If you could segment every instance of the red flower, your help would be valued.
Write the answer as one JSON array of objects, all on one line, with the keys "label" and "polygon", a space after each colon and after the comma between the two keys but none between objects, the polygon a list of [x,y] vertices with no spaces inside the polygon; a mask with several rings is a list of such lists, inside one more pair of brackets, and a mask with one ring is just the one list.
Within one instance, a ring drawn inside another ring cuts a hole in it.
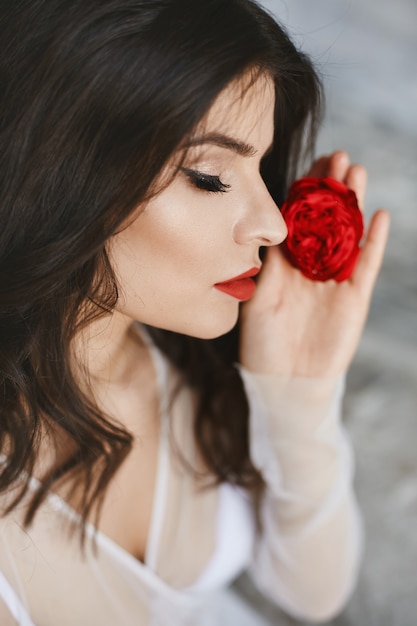
[{"label": "red flower", "polygon": [[359,244],[364,232],[363,218],[357,202],[356,194],[342,183],[329,177],[323,178],[306,177],[293,182],[288,197],[280,210],[288,228],[288,236],[282,247],[289,261],[311,280],[322,281],[333,279],[339,282],[349,278],[353,272],[360,251]]}]

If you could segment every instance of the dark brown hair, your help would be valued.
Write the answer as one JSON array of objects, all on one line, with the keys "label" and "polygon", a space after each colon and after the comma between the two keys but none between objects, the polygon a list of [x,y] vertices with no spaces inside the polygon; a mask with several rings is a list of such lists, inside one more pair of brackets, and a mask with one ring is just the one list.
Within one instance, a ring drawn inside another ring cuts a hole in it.
[{"label": "dark brown hair", "polygon": [[[35,466],[41,437],[58,429],[69,437],[72,453],[52,468],[44,478],[42,489],[34,496],[25,521],[29,524],[45,495],[62,477],[81,478],[85,487],[81,510],[85,518],[103,496],[107,484],[131,448],[131,436],[102,413],[81,393],[70,367],[70,345],[79,328],[113,308],[118,298],[116,282],[105,249],[106,242],[146,198],[166,163],[192,133],[221,91],[233,80],[252,70],[268,73],[276,83],[275,134],[272,152],[262,162],[262,175],[275,201],[280,204],[305,146],[312,145],[320,108],[320,83],[308,59],[295,48],[282,28],[253,0],[11,0],[1,4],[0,31],[0,447],[6,456],[0,472],[0,492],[21,483],[14,506],[28,488],[21,474],[30,476]],[[262,483],[248,456],[248,405],[236,367],[239,327],[217,340],[204,341],[156,329],[148,329],[157,344],[183,373],[185,381],[198,392],[199,404],[195,420],[195,436],[215,479],[253,487]]]}]

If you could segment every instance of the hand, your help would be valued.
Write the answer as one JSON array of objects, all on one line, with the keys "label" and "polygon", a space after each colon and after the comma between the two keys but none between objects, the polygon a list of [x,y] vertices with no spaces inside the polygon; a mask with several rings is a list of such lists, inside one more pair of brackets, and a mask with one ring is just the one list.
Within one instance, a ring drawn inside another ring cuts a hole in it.
[{"label": "hand", "polygon": [[[254,372],[287,377],[336,377],[347,369],[355,353],[365,323],[374,286],[381,266],[389,229],[389,215],[385,210],[379,210],[373,215],[355,271],[349,280],[338,283],[334,281],[320,282],[311,281],[303,276],[300,271],[291,266],[276,246],[268,248],[254,297],[242,307],[240,357],[242,365]],[[329,156],[321,157],[313,165],[307,175],[318,177],[329,176],[342,181],[357,193],[359,207],[363,207],[367,178],[366,171],[361,165],[351,165],[346,152],[336,152]]]}]

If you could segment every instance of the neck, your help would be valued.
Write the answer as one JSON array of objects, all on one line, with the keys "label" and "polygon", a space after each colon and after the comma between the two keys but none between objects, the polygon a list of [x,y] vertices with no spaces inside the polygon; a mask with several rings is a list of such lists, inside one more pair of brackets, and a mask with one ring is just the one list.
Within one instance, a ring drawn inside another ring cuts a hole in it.
[{"label": "neck", "polygon": [[135,368],[131,366],[137,364],[138,348],[144,350],[143,344],[131,318],[113,310],[112,314],[94,321],[81,331],[75,341],[74,354],[79,369],[87,373],[88,378],[92,386],[122,386],[129,382]]}]

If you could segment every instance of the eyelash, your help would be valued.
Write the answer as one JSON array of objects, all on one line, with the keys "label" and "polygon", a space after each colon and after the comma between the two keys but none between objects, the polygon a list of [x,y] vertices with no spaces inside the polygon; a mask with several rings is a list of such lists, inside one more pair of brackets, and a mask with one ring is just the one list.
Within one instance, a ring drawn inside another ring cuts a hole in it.
[{"label": "eyelash", "polygon": [[229,190],[230,186],[222,182],[218,176],[211,175],[201,172],[183,167],[181,169],[191,182],[196,188],[201,190],[213,193],[224,193]]}]

